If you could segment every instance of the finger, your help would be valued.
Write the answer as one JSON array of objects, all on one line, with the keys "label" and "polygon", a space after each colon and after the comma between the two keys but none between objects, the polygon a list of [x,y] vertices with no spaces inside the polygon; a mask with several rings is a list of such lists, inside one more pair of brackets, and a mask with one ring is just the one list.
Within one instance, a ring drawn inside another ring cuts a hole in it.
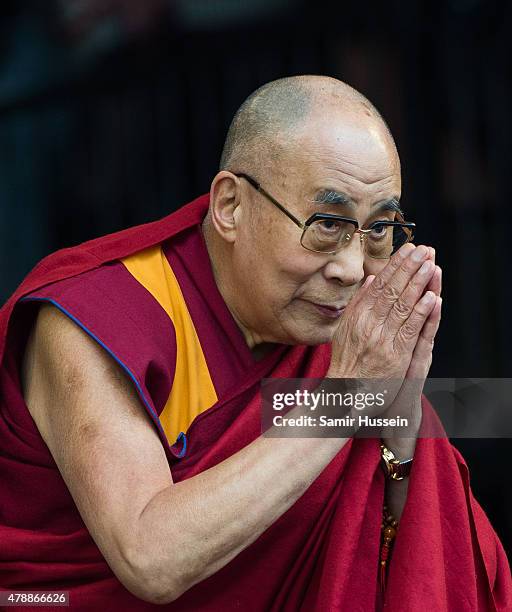
[{"label": "finger", "polygon": [[427,259],[422,265],[407,285],[402,293],[392,307],[385,322],[385,327],[386,331],[394,336],[411,314],[416,304],[420,299],[426,290],[435,272],[435,267],[431,260]]},{"label": "finger", "polygon": [[442,302],[442,298],[437,297],[435,306],[427,319],[419,336],[408,371],[406,375],[407,378],[414,378],[425,379],[430,368],[435,337],[439,328],[441,318]]},{"label": "finger", "polygon": [[358,305],[367,293],[369,287],[375,278],[375,274],[367,276],[362,284],[355,293],[349,301],[348,306],[345,310],[344,314],[345,318],[351,310],[359,310],[360,306]]},{"label": "finger", "polygon": [[[409,256],[404,259],[391,278],[382,289],[373,306],[372,311],[375,318],[378,322],[384,322],[388,316],[390,311],[422,264],[427,258],[429,253],[427,247],[420,245],[413,250]],[[379,279],[379,274],[371,286],[373,288]],[[372,294],[372,289],[368,292]]]},{"label": "finger", "polygon": [[442,270],[439,266],[435,266],[435,271],[428,285],[427,286],[427,290],[431,290],[439,297],[441,292],[442,286]]},{"label": "finger", "polygon": [[362,298],[365,294],[369,286],[371,285],[375,278],[375,275],[368,275],[364,281],[350,301],[351,305],[356,305]]},{"label": "finger", "polygon": [[383,289],[403,263],[415,249],[416,247],[410,243],[406,243],[392,256],[385,267],[375,278],[369,291],[365,299],[365,304],[369,309],[379,297]]},{"label": "finger", "polygon": [[410,315],[403,323],[396,334],[394,343],[395,349],[400,355],[404,350],[413,352],[418,340],[420,334],[426,321],[436,304],[436,297],[433,292],[427,291],[415,305]]},{"label": "finger", "polygon": [[396,271],[416,248],[412,243],[406,243],[392,256],[385,267],[376,277],[372,283],[371,290],[368,291],[368,294],[365,298],[365,306],[369,308],[373,305],[380,295],[384,287],[390,280]]}]

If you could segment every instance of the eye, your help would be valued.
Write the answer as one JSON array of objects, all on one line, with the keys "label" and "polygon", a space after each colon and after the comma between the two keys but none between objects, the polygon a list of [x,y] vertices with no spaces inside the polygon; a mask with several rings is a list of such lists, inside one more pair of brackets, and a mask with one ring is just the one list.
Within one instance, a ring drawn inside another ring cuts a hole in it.
[{"label": "eye", "polygon": [[[346,221],[334,218],[326,218],[324,219],[319,219],[312,223],[309,229],[309,235],[319,241],[324,245],[328,242],[332,245],[341,241],[339,240],[345,240],[349,241],[354,230],[354,225]],[[321,250],[317,248],[314,250]]]},{"label": "eye", "polygon": [[373,227],[372,228],[371,237],[375,239],[380,239],[386,236],[391,229],[391,227],[383,224],[378,223]]},{"label": "eye", "polygon": [[322,230],[329,232],[335,232],[339,231],[341,227],[341,223],[337,220],[330,219],[320,220],[320,226]]}]

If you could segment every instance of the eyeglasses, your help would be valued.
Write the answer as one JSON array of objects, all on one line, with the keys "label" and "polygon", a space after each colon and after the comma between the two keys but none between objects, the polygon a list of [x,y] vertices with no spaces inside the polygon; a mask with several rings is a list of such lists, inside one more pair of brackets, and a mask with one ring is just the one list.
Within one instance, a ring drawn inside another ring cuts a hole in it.
[{"label": "eyeglasses", "polygon": [[403,245],[413,239],[413,234],[416,224],[411,222],[405,222],[401,214],[397,212],[398,221],[379,220],[374,222],[366,229],[361,229],[357,220],[329,213],[315,213],[304,222],[299,220],[270,194],[260,186],[258,182],[250,176],[244,173],[234,173],[238,178],[243,178],[255,189],[271,202],[302,230],[300,242],[303,247],[310,251],[327,254],[335,254],[349,245],[354,235],[358,232],[365,254],[374,259],[387,259]]}]

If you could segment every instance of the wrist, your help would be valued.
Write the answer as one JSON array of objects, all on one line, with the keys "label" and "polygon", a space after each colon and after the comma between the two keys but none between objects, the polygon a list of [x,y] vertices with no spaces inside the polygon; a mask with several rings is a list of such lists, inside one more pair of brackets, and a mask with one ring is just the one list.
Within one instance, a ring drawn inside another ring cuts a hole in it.
[{"label": "wrist", "polygon": [[388,448],[401,460],[405,460],[413,458],[416,446],[416,443],[420,428],[422,415],[421,402],[414,404],[414,408],[408,418],[408,426],[405,428],[395,428],[387,431],[393,435],[382,436],[382,443]]},{"label": "wrist", "polygon": [[382,438],[382,442],[386,448],[392,451],[395,456],[401,461],[413,458],[415,450],[416,444],[416,438]]}]

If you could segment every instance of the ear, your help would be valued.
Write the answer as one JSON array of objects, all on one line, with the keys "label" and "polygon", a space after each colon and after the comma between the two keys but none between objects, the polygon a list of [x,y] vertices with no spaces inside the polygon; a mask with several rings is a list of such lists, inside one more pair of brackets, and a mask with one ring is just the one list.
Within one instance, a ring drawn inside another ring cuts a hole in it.
[{"label": "ear", "polygon": [[240,204],[241,194],[240,179],[232,173],[228,171],[220,171],[214,178],[211,184],[210,193],[210,214],[212,223],[219,235],[228,242],[235,242],[237,231],[237,219],[239,211],[237,209]]}]

